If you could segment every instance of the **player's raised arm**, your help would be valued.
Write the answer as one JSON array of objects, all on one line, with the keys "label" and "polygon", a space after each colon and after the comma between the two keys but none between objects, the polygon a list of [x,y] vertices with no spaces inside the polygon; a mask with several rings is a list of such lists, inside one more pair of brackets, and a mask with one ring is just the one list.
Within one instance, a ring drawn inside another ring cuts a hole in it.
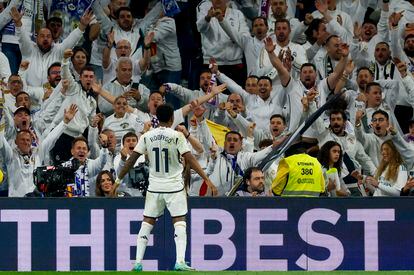
[{"label": "player's raised arm", "polygon": [[133,151],[131,155],[127,160],[121,170],[117,178],[115,183],[117,183],[119,184],[120,182],[132,167],[133,167],[137,160],[141,155],[141,154],[135,151]]},{"label": "player's raised arm", "polygon": [[213,196],[217,196],[218,194],[218,190],[205,173],[203,169],[201,167],[198,162],[192,154],[191,152],[187,152],[182,155],[187,163],[189,164],[191,168],[197,172],[203,179],[206,183],[208,187],[212,190],[212,194]]}]

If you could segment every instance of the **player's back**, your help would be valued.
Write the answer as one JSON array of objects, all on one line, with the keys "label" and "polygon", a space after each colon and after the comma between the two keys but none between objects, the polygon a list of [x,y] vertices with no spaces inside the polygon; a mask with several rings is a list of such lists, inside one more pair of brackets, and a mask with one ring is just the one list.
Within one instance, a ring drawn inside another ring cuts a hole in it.
[{"label": "player's back", "polygon": [[135,149],[139,153],[148,155],[150,169],[149,174],[149,185],[148,190],[151,192],[174,192],[182,190],[184,187],[184,183],[182,175],[183,167],[181,160],[181,155],[189,151],[190,151],[185,138],[182,133],[176,131],[170,128],[163,127],[159,127],[146,133],[141,137]]}]

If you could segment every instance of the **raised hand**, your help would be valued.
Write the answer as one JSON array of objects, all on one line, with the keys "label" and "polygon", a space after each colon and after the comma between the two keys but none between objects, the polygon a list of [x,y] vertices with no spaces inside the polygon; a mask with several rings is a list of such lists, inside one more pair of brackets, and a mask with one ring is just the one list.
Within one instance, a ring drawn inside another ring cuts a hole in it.
[{"label": "raised hand", "polygon": [[211,18],[215,16],[215,10],[213,6],[208,10],[208,12],[206,18],[207,21],[210,21]]},{"label": "raised hand", "polygon": [[282,136],[275,137],[273,138],[273,142],[272,147],[275,148],[279,147],[288,137],[288,135],[280,135]]},{"label": "raised hand", "polygon": [[72,57],[73,56],[73,52],[72,49],[67,49],[65,50],[63,55],[64,59],[68,59]]},{"label": "raised hand", "polygon": [[254,123],[250,123],[247,130],[247,137],[253,138],[253,134],[256,126],[256,123],[252,122]]},{"label": "raised hand", "polygon": [[73,119],[76,114],[78,110],[77,105],[73,104],[72,103],[68,109],[64,109],[64,123],[67,124]]},{"label": "raised hand", "polygon": [[407,73],[407,65],[404,61],[403,63],[399,58],[393,58],[393,61],[397,68],[400,73],[400,74],[402,78],[406,77]]},{"label": "raised hand", "polygon": [[319,93],[315,87],[311,87],[313,88],[309,89],[308,93],[306,95],[307,99],[309,103],[315,100],[315,99],[319,94]]},{"label": "raised hand", "polygon": [[392,135],[396,135],[397,133],[397,131],[395,127],[391,124],[390,123],[388,129],[387,127],[387,132],[388,132]]},{"label": "raised hand", "polygon": [[145,37],[144,40],[144,45],[147,47],[152,43],[155,35],[155,32],[151,31],[152,32],[148,32]]},{"label": "raised hand", "polygon": [[394,12],[390,15],[388,20],[389,26],[390,28],[398,26],[399,22],[403,16],[404,10],[400,11],[402,12]]},{"label": "raised hand", "polygon": [[202,105],[201,105],[197,106],[198,107],[192,109],[194,115],[197,119],[201,121],[206,110],[206,108]]},{"label": "raised hand", "polygon": [[99,136],[99,141],[101,145],[103,148],[107,148],[108,146],[109,141],[108,140],[108,136],[104,134],[101,133]]},{"label": "raised hand", "polygon": [[102,90],[102,86],[101,84],[97,82],[93,82],[91,85],[91,87],[94,93],[98,95],[100,94]]},{"label": "raised hand", "polygon": [[286,69],[286,70],[290,72],[292,67],[292,65],[293,57],[292,57],[290,48],[289,48],[285,51],[284,51],[282,59],[282,63]]},{"label": "raised hand", "polygon": [[19,12],[17,8],[16,7],[12,7],[10,13],[10,15],[15,24],[16,27],[21,27],[22,25],[21,19],[22,19],[24,12]]},{"label": "raised hand", "polygon": [[53,92],[53,88],[51,87],[46,87],[48,88],[44,88],[44,93],[42,99],[42,101],[44,101],[48,99],[52,93]]},{"label": "raised hand", "polygon": [[345,73],[349,75],[351,75],[355,67],[355,65],[353,61],[354,60],[349,60],[346,65],[345,69]]},{"label": "raised hand", "polygon": [[112,48],[114,44],[115,40],[115,34],[113,29],[111,29],[111,31],[107,34],[108,46],[108,47]]},{"label": "raised hand", "polygon": [[68,90],[70,83],[71,82],[67,79],[62,79],[61,81],[62,83],[62,87],[61,92],[64,96]]},{"label": "raised hand", "polygon": [[23,71],[27,70],[30,64],[31,63],[27,60],[23,60],[22,62],[21,60],[20,66],[20,70],[24,70]]},{"label": "raised hand", "polygon": [[304,23],[307,25],[311,24],[312,20],[313,22],[313,18],[312,14],[308,13],[305,14]]},{"label": "raised hand", "polygon": [[93,11],[91,9],[87,9],[80,19],[79,29],[82,31],[84,31],[88,25],[89,25],[93,18]]},{"label": "raised hand", "polygon": [[216,74],[217,74],[219,70],[218,69],[218,65],[215,59],[216,58],[211,57],[213,58],[210,58],[209,63],[209,68],[211,72],[211,73]]},{"label": "raised hand", "polygon": [[362,118],[365,114],[365,112],[363,110],[359,109],[356,112],[355,120],[355,124],[359,124]]},{"label": "raised hand", "polygon": [[175,130],[180,132],[186,137],[190,136],[189,135],[189,132],[185,126],[183,125],[177,125],[176,129]]},{"label": "raised hand", "polygon": [[151,129],[152,125],[151,121],[148,121],[144,123],[144,129],[143,127],[142,133],[146,133],[147,132]]},{"label": "raised hand", "polygon": [[129,153],[129,148],[127,147],[123,147],[120,152],[121,158],[124,162],[127,158]]},{"label": "raised hand", "polygon": [[305,96],[304,95],[301,99],[301,101],[303,108],[303,112],[308,112],[309,108],[309,102],[307,97]]},{"label": "raised hand", "polygon": [[132,98],[136,100],[136,101],[140,101],[141,97],[141,96],[140,92],[136,89],[130,89],[130,90],[124,93],[123,95],[128,98]]},{"label": "raised hand", "polygon": [[214,95],[217,95],[221,93],[226,90],[227,86],[227,84],[225,83],[222,84],[217,86],[215,84],[212,88],[212,90],[211,90]]},{"label": "raised hand", "polygon": [[226,110],[230,116],[234,118],[237,117],[237,113],[233,110],[233,104],[230,102],[226,102]]},{"label": "raised hand", "polygon": [[276,47],[276,46],[273,42],[272,38],[270,37],[266,37],[265,42],[264,40],[265,46],[265,48],[268,53],[270,53],[274,51]]},{"label": "raised hand", "polygon": [[99,113],[95,115],[92,119],[91,123],[91,127],[95,128],[98,127],[99,123],[104,120],[104,117],[102,113]]},{"label": "raised hand", "polygon": [[221,22],[222,22],[224,18],[224,15],[222,11],[220,10],[222,9],[215,9],[215,13],[214,15],[220,23]]},{"label": "raised hand", "polygon": [[112,186],[110,191],[109,194],[110,197],[117,197],[117,189],[119,188],[120,184],[119,182],[115,182]]}]

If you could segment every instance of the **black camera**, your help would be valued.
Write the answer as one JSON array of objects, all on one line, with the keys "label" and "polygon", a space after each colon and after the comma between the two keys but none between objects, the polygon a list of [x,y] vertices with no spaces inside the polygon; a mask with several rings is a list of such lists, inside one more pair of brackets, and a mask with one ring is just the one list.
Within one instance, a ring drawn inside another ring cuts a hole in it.
[{"label": "black camera", "polygon": [[129,179],[128,186],[130,186],[135,189],[137,189],[145,196],[148,188],[149,182],[148,180],[149,176],[149,167],[147,162],[144,162],[133,168],[129,171]]},{"label": "black camera", "polygon": [[72,162],[71,167],[57,166],[44,166],[36,168],[34,172],[34,183],[38,191],[42,193],[46,197],[65,197],[67,188],[67,184],[73,183],[75,179],[75,174],[74,174],[79,167],[79,161],[73,158]]}]

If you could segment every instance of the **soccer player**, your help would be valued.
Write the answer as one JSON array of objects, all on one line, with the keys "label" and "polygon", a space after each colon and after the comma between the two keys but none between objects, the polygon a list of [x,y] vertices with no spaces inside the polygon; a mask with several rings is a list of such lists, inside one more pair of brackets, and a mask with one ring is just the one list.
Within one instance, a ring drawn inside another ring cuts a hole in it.
[{"label": "soccer player", "polygon": [[156,115],[159,121],[159,127],[146,133],[141,136],[136,147],[122,169],[115,183],[119,184],[128,171],[135,163],[138,158],[143,154],[148,155],[150,169],[149,174],[149,184],[146,197],[144,213],[144,218],[137,239],[136,261],[133,270],[138,271],[142,270],[142,261],[148,241],[150,233],[158,217],[162,215],[166,206],[171,215],[175,230],[176,256],[176,263],[173,269],[180,271],[195,270],[187,265],[184,260],[187,240],[186,231],[187,198],[182,175],[183,167],[181,157],[203,178],[214,195],[217,195],[217,190],[191,153],[183,134],[170,128],[173,122],[174,110],[170,105],[163,104],[159,106],[156,111]]}]

